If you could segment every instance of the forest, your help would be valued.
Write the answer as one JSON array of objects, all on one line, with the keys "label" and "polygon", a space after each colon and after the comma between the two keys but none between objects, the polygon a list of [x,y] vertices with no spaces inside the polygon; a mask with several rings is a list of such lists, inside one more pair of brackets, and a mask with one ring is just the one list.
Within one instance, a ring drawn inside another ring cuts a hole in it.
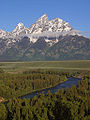
[{"label": "forest", "polygon": [[39,90],[47,88],[52,87],[67,80],[66,73],[62,72],[50,71],[38,70],[24,71],[23,73],[19,74],[20,73],[16,74],[4,73],[3,72],[1,69],[0,78],[0,96],[6,99],[10,98],[17,97],[33,92],[37,90]]},{"label": "forest", "polygon": [[[53,70],[33,70],[25,71],[22,73],[15,74],[5,73],[1,68],[0,73],[0,97],[5,99],[5,101],[0,103],[0,120],[89,120],[90,116],[90,108],[89,104],[90,100],[90,90],[89,92],[90,86],[90,72],[64,72]],[[35,96],[31,99],[20,99],[19,97],[26,94],[30,93],[34,91],[44,89],[50,87],[52,87],[67,80],[68,77],[72,77],[70,76],[79,76],[83,79],[80,81],[79,80],[78,86],[73,85],[71,88],[63,89],[60,90],[53,94],[48,91],[48,94],[45,96],[43,93],[38,96],[39,97]]]}]

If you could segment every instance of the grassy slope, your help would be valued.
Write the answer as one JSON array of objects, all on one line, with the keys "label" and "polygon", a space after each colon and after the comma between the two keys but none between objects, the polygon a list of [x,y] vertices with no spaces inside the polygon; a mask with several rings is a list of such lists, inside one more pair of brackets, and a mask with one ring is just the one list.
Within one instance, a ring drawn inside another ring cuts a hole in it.
[{"label": "grassy slope", "polygon": [[57,69],[62,70],[90,70],[90,60],[77,60],[73,61],[36,61],[32,62],[34,61],[30,62],[0,62],[0,68],[2,68],[7,72],[17,72],[15,71],[20,72],[30,69],[55,69],[59,70]]}]

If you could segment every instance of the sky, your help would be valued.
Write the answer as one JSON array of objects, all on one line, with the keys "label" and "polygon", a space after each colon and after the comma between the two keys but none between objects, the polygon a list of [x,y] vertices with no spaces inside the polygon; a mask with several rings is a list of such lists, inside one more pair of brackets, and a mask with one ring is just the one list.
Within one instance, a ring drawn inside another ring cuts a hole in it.
[{"label": "sky", "polygon": [[35,21],[45,13],[48,15],[49,20],[56,18],[60,18],[67,22],[71,25],[71,27],[77,30],[79,30],[86,34],[89,38],[90,36],[90,0],[0,0],[0,29],[2,29],[6,31],[11,32],[16,26],[19,22],[23,22],[26,27],[30,27]]}]

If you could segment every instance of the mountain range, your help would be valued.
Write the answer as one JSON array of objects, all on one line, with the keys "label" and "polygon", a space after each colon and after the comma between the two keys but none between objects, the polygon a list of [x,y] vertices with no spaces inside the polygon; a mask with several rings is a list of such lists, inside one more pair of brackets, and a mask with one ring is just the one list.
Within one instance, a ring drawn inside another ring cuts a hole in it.
[{"label": "mountain range", "polygon": [[45,14],[39,18],[36,22],[37,23],[33,24],[28,28],[22,23],[19,23],[12,32],[7,32],[3,30],[0,29],[0,61],[19,61],[44,60],[80,60],[90,59],[90,38],[84,37],[86,36],[81,35],[79,31],[72,28],[68,22],[66,22],[59,18],[56,18],[52,20],[48,20],[48,16]]}]

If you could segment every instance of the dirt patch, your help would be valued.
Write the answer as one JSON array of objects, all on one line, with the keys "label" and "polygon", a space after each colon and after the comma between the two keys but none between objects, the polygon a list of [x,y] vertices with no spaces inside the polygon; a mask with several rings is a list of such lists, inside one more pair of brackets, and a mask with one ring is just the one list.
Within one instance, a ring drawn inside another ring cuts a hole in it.
[{"label": "dirt patch", "polygon": [[5,101],[6,100],[2,97],[0,97],[0,103]]}]

